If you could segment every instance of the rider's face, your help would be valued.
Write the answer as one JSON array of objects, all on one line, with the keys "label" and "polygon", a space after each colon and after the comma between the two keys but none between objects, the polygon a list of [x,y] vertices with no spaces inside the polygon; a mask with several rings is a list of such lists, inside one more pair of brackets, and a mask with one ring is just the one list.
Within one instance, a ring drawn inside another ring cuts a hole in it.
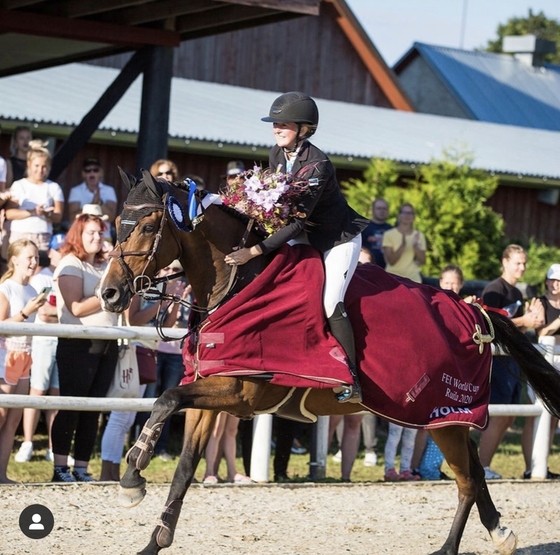
[{"label": "rider's face", "polygon": [[277,145],[282,148],[287,148],[289,149],[294,148],[298,130],[298,124],[291,122],[284,122],[280,123],[276,121],[273,125],[273,132]]}]

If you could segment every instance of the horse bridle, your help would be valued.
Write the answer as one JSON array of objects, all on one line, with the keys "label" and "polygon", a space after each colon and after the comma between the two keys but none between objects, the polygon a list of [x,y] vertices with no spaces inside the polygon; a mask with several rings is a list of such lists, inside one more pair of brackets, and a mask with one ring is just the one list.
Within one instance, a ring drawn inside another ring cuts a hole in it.
[{"label": "horse bridle", "polygon": [[[160,283],[168,281],[185,275],[184,271],[172,275],[159,278],[151,278],[145,274],[147,268],[157,255],[157,251],[163,234],[164,227],[167,221],[167,209],[166,202],[167,194],[165,194],[161,203],[147,203],[135,205],[124,203],[123,209],[134,212],[146,209],[151,209],[162,212],[162,216],[159,227],[150,250],[138,250],[124,251],[119,241],[118,245],[107,255],[111,258],[115,258],[121,267],[125,276],[128,286],[132,294],[143,294]],[[125,256],[147,256],[144,267],[139,275],[135,277],[129,266],[125,260]],[[182,248],[180,243],[175,234],[174,227],[170,225],[171,233],[181,254]],[[127,220],[127,223],[132,224],[136,227],[140,220]]]},{"label": "horse bridle", "polygon": [[[107,255],[117,260],[125,276],[128,287],[132,294],[138,294],[145,297],[149,290],[153,290],[159,283],[163,283],[185,275],[184,270],[167,276],[151,278],[144,273],[152,260],[157,257],[157,252],[168,217],[167,192],[162,198],[162,203],[145,203],[138,205],[124,203],[123,210],[128,210],[134,212],[147,209],[162,212],[160,224],[151,248],[147,250],[138,250],[124,251],[120,243]],[[208,314],[217,309],[228,297],[235,285],[238,275],[238,266],[233,266],[226,291],[222,297],[216,302],[214,306],[205,308],[174,295],[167,295],[159,290],[149,297],[161,302],[168,301],[180,304],[195,312]],[[144,267],[138,276],[133,277],[133,273],[125,260],[125,256],[147,256]],[[237,248],[243,248],[245,245],[254,223],[254,219],[250,219],[243,235]],[[168,341],[176,339],[168,337],[163,334],[163,321],[157,318],[156,327],[158,333],[162,339]],[[179,251],[178,259],[182,252],[181,244],[175,233],[175,226],[169,226]],[[203,214],[196,218],[189,227],[189,231],[193,231],[196,224],[203,220]],[[121,220],[121,224],[126,222],[134,228],[139,224],[139,219],[134,220]],[[183,340],[196,331],[200,324],[192,329],[184,336]]]}]

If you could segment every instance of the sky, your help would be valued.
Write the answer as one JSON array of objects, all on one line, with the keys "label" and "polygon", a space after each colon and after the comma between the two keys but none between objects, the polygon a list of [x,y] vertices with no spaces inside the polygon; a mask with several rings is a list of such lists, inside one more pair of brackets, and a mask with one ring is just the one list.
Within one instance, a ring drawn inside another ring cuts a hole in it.
[{"label": "sky", "polygon": [[414,42],[422,42],[434,45],[470,49],[485,47],[488,40],[497,39],[497,27],[513,17],[526,17],[530,8],[535,13],[542,11],[547,18],[560,21],[560,0],[534,0],[533,2],[524,0],[345,0],[389,66],[393,66],[408,50]]}]

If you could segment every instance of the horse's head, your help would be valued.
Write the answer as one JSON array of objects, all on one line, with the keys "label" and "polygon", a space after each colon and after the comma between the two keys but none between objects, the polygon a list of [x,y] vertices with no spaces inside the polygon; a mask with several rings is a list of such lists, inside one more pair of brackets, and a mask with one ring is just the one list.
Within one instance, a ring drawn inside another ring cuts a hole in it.
[{"label": "horse's head", "polygon": [[[145,291],[151,287],[157,272],[176,259],[181,258],[181,244],[178,237],[179,229],[189,229],[191,225],[187,212],[189,201],[189,191],[180,187],[155,178],[147,171],[142,170],[142,179],[138,181],[132,176],[121,170],[121,176],[129,191],[121,215],[116,219],[117,241],[115,249],[111,252],[108,266],[101,280],[99,292],[103,309],[113,312],[120,312],[127,308],[133,295]],[[173,222],[168,226],[169,219]]]}]

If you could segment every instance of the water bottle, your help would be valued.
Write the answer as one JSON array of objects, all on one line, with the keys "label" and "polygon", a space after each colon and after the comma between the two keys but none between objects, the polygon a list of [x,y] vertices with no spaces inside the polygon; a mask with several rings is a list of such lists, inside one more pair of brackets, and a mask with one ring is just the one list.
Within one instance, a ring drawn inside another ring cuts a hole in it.
[{"label": "water bottle", "polygon": [[502,310],[506,311],[508,315],[509,318],[512,318],[516,313],[518,309],[522,304],[521,300],[517,300],[517,301],[513,303],[502,308]]}]

